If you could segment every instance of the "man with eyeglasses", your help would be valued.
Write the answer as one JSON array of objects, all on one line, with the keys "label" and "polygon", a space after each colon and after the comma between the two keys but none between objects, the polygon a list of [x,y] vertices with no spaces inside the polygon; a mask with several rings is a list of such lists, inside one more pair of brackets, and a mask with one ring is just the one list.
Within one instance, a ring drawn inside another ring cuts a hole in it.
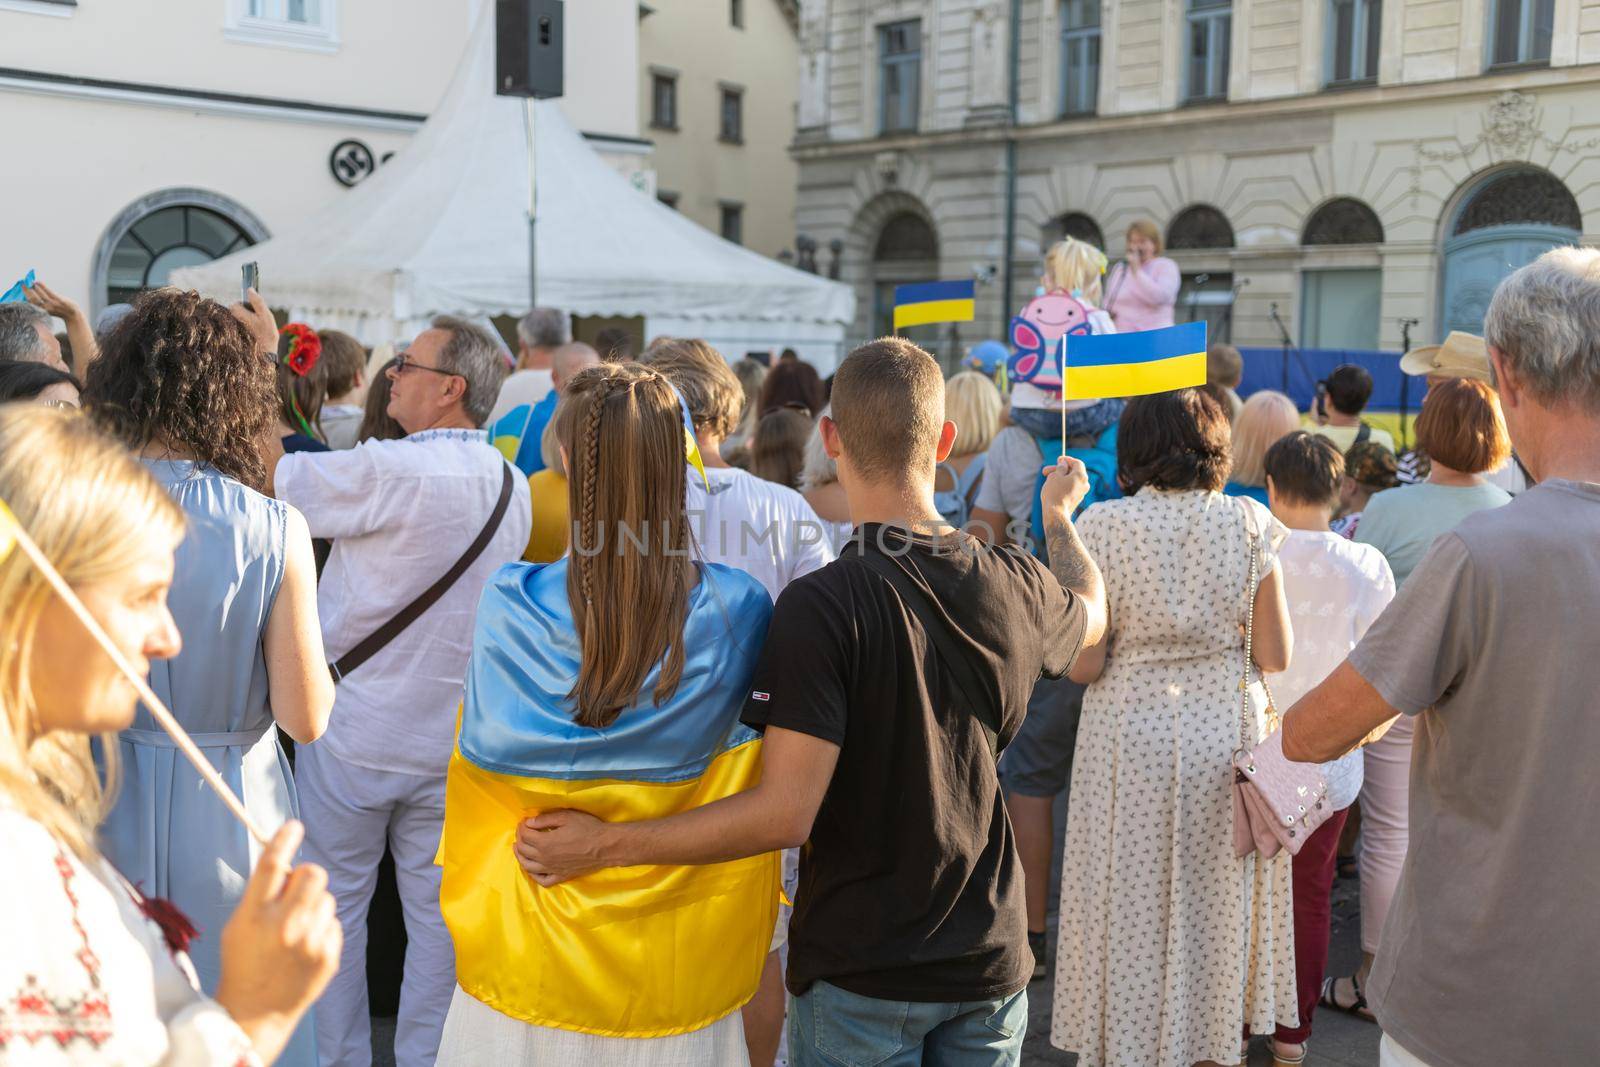
[{"label": "man with eyeglasses", "polygon": [[[346,936],[341,968],[316,1008],[316,1031],[322,1065],[368,1065],[371,1058],[366,976],[366,916],[385,845],[392,851],[408,937],[394,1056],[399,1067],[433,1064],[455,982],[453,944],[439,912],[439,870],[433,863],[443,823],[445,779],[478,598],[496,568],[520,557],[529,538],[531,510],[525,478],[506,477],[507,465],[483,429],[507,371],[497,344],[483,329],[456,318],[438,317],[387,371],[392,387],[387,412],[408,434],[398,441],[368,441],[350,450],[287,455],[276,467],[275,493],[304,513],[313,536],[334,541],[317,595],[326,646],[338,685],[330,727],[322,740],[300,749],[296,769],[308,859],[325,866]],[[402,610],[454,572],[459,572],[437,600],[404,626]],[[462,571],[459,564],[483,536],[488,542]]]}]

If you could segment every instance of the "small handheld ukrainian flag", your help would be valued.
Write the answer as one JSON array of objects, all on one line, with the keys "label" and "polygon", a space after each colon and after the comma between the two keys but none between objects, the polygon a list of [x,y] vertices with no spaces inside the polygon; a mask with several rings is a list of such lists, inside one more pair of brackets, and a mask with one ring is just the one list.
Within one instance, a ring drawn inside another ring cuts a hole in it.
[{"label": "small handheld ukrainian flag", "polygon": [[971,279],[910,284],[896,286],[893,324],[896,331],[906,327],[940,323],[973,321],[975,314],[975,282]]},{"label": "small handheld ukrainian flag", "polygon": [[1206,357],[1207,339],[1206,322],[1199,321],[1153,330],[1128,333],[1068,335],[1061,340],[1063,393],[1066,400],[1086,400],[1137,396],[1205,385],[1207,376]]}]

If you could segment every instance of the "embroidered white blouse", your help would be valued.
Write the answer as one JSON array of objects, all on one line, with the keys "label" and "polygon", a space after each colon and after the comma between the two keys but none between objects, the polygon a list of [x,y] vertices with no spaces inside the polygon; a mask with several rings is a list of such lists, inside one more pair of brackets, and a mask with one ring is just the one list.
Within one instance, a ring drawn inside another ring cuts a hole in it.
[{"label": "embroidered white blouse", "polygon": [[219,1004],[200,993],[188,957],[170,951],[160,929],[144,915],[130,889],[108,864],[93,872],[39,823],[0,802],[0,842],[4,843],[6,871],[0,886],[0,1065],[104,1064],[120,1067],[261,1065],[248,1038]]}]

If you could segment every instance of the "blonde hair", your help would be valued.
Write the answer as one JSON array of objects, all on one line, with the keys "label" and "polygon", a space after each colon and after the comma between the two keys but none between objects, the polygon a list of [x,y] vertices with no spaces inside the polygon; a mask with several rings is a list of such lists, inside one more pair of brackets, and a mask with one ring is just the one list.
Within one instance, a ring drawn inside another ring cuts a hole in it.
[{"label": "blonde hair", "polygon": [[[76,587],[104,580],[118,573],[126,563],[129,543],[157,528],[177,539],[185,525],[184,514],[147,470],[114,440],[78,413],[31,405],[0,407],[0,496],[69,585]],[[8,802],[39,823],[87,862],[97,859],[93,833],[116,789],[115,737],[101,737],[105,784],[96,773],[87,735],[66,731],[40,732],[30,673],[39,622],[53,591],[27,557],[15,549],[0,562],[0,788]]]},{"label": "blonde hair", "polygon": [[1237,484],[1250,487],[1262,487],[1266,484],[1265,457],[1271,446],[1301,426],[1299,413],[1291,398],[1280,392],[1264,390],[1255,393],[1245,401],[1232,428],[1232,444],[1233,466],[1230,480]]},{"label": "blonde hair", "polygon": [[686,504],[688,461],[679,398],[664,375],[636,363],[604,363],[581,371],[566,383],[552,423],[567,457],[571,540],[567,592],[581,651],[578,676],[569,695],[577,708],[574,722],[588,728],[606,728],[641,697],[650,673],[660,667],[651,696],[658,705],[677,691],[685,665],[684,627],[695,577]]},{"label": "blonde hair", "polygon": [[1095,306],[1100,303],[1102,280],[1107,261],[1104,253],[1090,243],[1070,237],[1066,237],[1050,247],[1045,257],[1044,283],[1047,289],[1076,294]]},{"label": "blonde hair", "polygon": [[800,479],[802,492],[807,492],[838,482],[837,467],[835,461],[827,455],[821,432],[821,417],[831,417],[831,405],[824,407],[806,442]]},{"label": "blonde hair", "polygon": [[950,453],[952,457],[969,455],[986,451],[999,428],[1003,405],[998,389],[990,378],[976,371],[968,370],[954,375],[945,384],[945,420],[956,423],[957,433]]},{"label": "blonde hair", "polygon": [[1137,219],[1128,226],[1125,237],[1136,235],[1143,237],[1153,244],[1157,256],[1161,255],[1164,250],[1164,244],[1161,232],[1155,223],[1148,219]]}]

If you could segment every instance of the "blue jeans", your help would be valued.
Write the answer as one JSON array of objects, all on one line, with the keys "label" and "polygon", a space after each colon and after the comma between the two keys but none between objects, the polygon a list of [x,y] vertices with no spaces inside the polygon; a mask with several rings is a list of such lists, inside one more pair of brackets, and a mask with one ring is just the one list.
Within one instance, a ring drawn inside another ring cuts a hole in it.
[{"label": "blue jeans", "polygon": [[1006,998],[982,1001],[930,1003],[883,1000],[854,994],[825,982],[815,982],[803,996],[790,996],[788,1011],[789,1062],[794,1067],[1005,1067],[1019,1064],[1028,1021],[1026,989]]}]

